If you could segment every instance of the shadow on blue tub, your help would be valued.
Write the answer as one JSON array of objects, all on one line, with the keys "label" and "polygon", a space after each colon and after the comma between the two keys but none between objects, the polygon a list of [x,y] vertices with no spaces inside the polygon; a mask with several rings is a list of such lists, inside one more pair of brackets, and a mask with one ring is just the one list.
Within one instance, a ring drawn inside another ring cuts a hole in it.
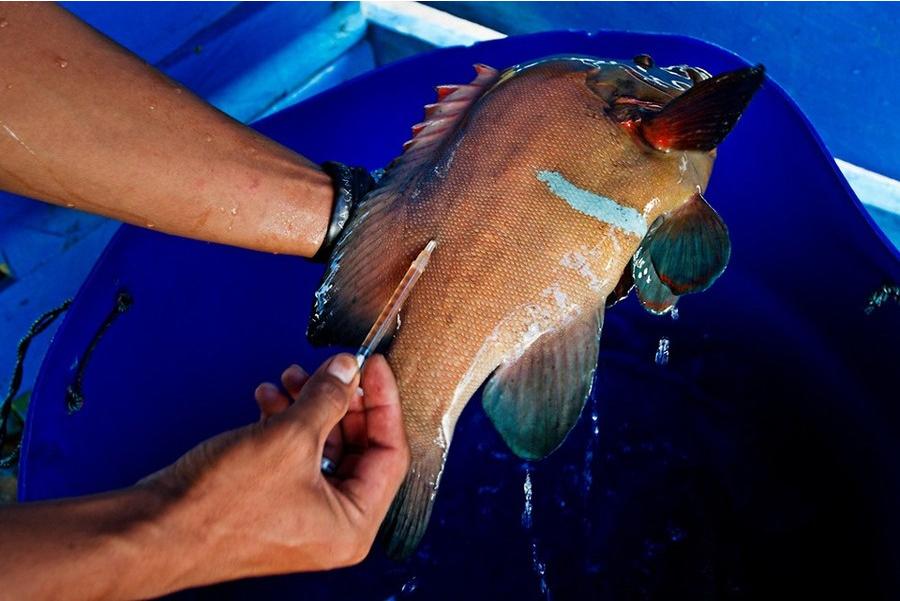
[{"label": "shadow on blue tub", "polygon": [[[405,564],[392,563],[377,548],[361,566],[333,572],[242,581],[181,593],[187,598],[427,599],[649,599],[896,598],[900,593],[900,405],[896,382],[900,307],[889,304],[866,314],[867,299],[883,284],[900,282],[900,259],[870,221],[810,125],[791,100],[770,79],[721,148],[707,194],[730,228],[734,249],[729,269],[709,291],[682,299],[679,318],[649,316],[632,298],[608,312],[595,390],[580,422],[563,447],[545,461],[526,466],[508,452],[475,399],[459,422],[431,525],[418,553]],[[31,405],[21,470],[20,498],[29,501],[127,486],[211,435],[256,419],[253,389],[262,380],[273,380],[290,361],[313,366],[335,349],[311,349],[303,335],[321,268],[293,257],[273,256],[187,240],[126,226],[119,231],[79,293],[42,366]],[[678,36],[609,33],[546,33],[438,51],[385,67],[257,123],[259,130],[317,161],[331,159],[378,168],[392,160],[439,83],[469,82],[473,62],[504,66],[549,54],[576,53],[622,58],[648,52],[661,64],[696,64],[716,73],[746,65],[737,57],[711,45]],[[64,402],[73,367],[124,287],[134,303],[103,336],[84,375],[84,408],[70,415]],[[668,363],[653,361],[662,337],[669,341]]]}]

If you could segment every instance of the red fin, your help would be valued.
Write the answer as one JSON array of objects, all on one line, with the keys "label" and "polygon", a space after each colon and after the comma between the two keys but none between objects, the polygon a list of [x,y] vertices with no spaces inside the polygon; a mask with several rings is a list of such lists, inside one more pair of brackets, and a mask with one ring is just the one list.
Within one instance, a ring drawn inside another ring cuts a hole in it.
[{"label": "red fin", "polygon": [[639,125],[639,130],[644,139],[652,146],[660,150],[687,150],[710,151],[722,141],[732,129],[754,94],[762,84],[764,77],[764,67],[760,66],[729,72],[696,83],[693,87],[664,106],[660,112],[643,117]]}]

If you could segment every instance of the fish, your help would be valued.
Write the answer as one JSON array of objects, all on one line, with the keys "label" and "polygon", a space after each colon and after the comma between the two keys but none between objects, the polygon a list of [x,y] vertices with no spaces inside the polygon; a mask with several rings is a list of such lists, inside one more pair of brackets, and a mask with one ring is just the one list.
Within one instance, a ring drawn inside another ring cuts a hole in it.
[{"label": "fish", "polygon": [[338,240],[315,297],[307,334],[312,343],[358,345],[413,259],[431,239],[437,242],[430,264],[404,306],[389,345],[382,349],[396,376],[411,455],[410,468],[378,535],[391,558],[402,559],[414,552],[426,530],[458,418],[469,400],[483,384],[482,407],[511,451],[525,460],[541,460],[559,447],[578,420],[593,384],[605,311],[634,290],[644,307],[656,315],[670,312],[681,296],[706,290],[725,269],[732,250],[726,225],[704,197],[718,146],[734,126],[764,79],[764,68],[757,65],[713,76],[701,68],[684,65],[659,68],[647,54],[621,61],[576,55],[547,57],[500,70],[479,63],[470,84],[437,86],[437,102],[425,106],[425,120],[415,125],[402,153],[389,164],[378,186],[361,201]]}]

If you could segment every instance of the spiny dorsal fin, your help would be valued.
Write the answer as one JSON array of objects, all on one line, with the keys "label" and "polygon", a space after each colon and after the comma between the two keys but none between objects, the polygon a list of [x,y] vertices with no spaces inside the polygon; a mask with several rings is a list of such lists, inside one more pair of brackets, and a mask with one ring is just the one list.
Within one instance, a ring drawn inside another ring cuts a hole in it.
[{"label": "spiny dorsal fin", "polygon": [[311,341],[317,344],[337,343],[358,345],[386,302],[412,260],[428,241],[413,239],[405,234],[403,224],[407,195],[415,184],[422,165],[439,157],[443,142],[454,132],[471,105],[496,82],[499,75],[495,69],[482,65],[475,65],[476,77],[470,84],[457,86],[438,86],[439,101],[426,109],[426,120],[413,126],[414,136],[404,147],[404,153],[390,164],[377,188],[368,194],[358,208],[338,240],[315,298],[313,311],[307,333]]},{"label": "spiny dorsal fin", "polygon": [[734,126],[749,102],[764,80],[764,66],[758,66],[725,73],[712,78],[697,82],[694,86],[664,106],[659,112],[645,115],[639,125],[639,130],[644,139],[652,146],[660,150],[686,150],[711,151],[724,139]]},{"label": "spiny dorsal fin", "polygon": [[484,409],[508,446],[519,457],[530,460],[543,458],[560,446],[578,419],[590,392],[598,357],[599,339],[602,327],[604,309],[601,305],[598,311],[590,311],[577,317],[560,329],[543,335],[528,347],[520,357],[499,367],[487,384],[482,399]]},{"label": "spiny dorsal fin", "polygon": [[436,87],[438,102],[425,106],[425,120],[412,126],[413,137],[403,145],[404,153],[392,162],[385,175],[384,186],[388,187],[397,179],[409,174],[410,168],[420,166],[423,158],[435,155],[438,147],[450,136],[473,103],[485,93],[499,79],[499,72],[494,68],[481,64],[474,65],[476,76],[471,83],[464,85],[442,85]]}]

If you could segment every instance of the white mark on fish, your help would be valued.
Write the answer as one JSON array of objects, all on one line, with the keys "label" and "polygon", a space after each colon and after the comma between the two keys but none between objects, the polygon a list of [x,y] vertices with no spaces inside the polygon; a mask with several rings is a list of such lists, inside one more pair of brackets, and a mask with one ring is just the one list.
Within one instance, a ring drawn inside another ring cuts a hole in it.
[{"label": "white mark on fish", "polygon": [[624,206],[612,199],[594,193],[574,185],[558,172],[541,170],[537,171],[536,178],[547,185],[553,194],[565,201],[577,211],[629,233],[642,237],[646,234],[647,226],[645,219],[638,211],[631,207]]},{"label": "white mark on fish", "polygon": [[654,196],[645,206],[642,212],[642,215],[645,221],[649,215],[660,203],[660,199]]},{"label": "white mark on fish", "polygon": [[593,271],[587,259],[583,253],[578,251],[572,251],[563,256],[560,262],[561,266],[574,270],[588,282],[590,289],[596,292],[602,292],[606,279],[599,278]]}]

